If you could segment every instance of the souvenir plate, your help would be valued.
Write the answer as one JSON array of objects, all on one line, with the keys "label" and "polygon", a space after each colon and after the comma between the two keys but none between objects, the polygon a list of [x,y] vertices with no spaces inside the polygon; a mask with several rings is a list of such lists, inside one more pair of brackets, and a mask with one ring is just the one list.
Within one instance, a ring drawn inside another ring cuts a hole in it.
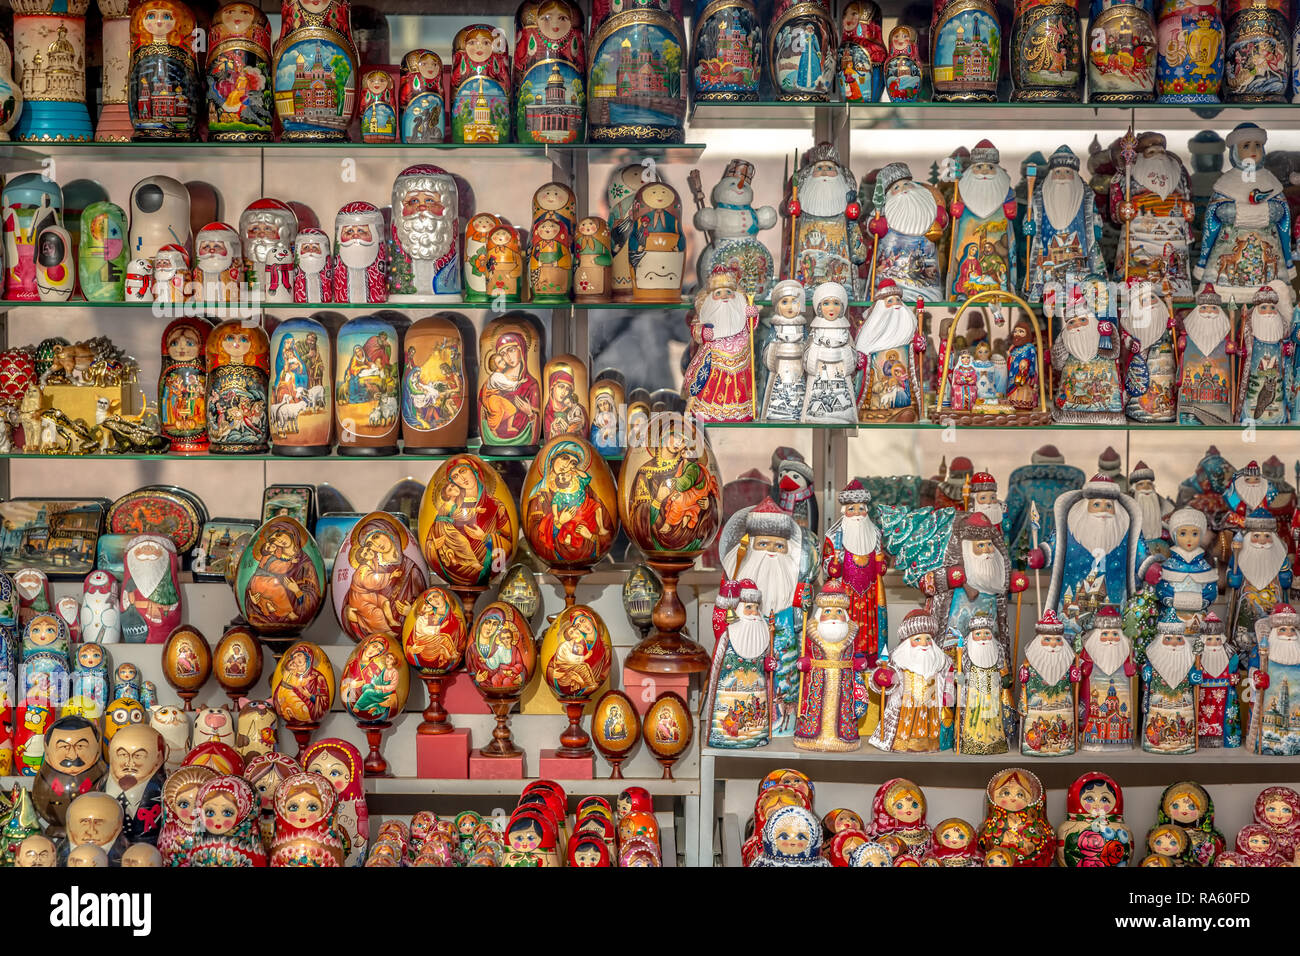
[{"label": "souvenir plate", "polygon": [[106,528],[109,533],[131,535],[151,533],[164,535],[173,541],[179,555],[187,555],[198,542],[205,516],[195,507],[193,498],[161,488],[144,488],[125,495],[113,502],[107,513]]}]

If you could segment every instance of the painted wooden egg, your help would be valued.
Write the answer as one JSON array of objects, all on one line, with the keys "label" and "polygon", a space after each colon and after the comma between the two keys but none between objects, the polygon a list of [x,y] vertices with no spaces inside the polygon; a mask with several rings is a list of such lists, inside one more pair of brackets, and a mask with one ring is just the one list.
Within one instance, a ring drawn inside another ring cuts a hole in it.
[{"label": "painted wooden egg", "polygon": [[426,587],[427,571],[424,559],[407,528],[392,514],[373,512],[360,519],[342,541],[333,566],[332,579],[332,599],[336,616],[344,633],[356,643],[375,634],[399,640],[404,619],[416,598]]},{"label": "painted wooden egg", "polygon": [[613,476],[604,459],[586,440],[572,435],[560,435],[548,441],[534,458],[524,482],[521,503],[525,535],[535,553],[551,567],[590,567],[606,555],[618,532],[617,491]]},{"label": "painted wooden egg", "polygon": [[476,455],[459,455],[445,461],[431,477],[421,502],[418,525],[421,548],[431,570],[455,587],[477,587],[487,585],[507,568],[514,553],[519,525],[518,513],[508,488],[498,472]]},{"label": "painted wooden egg", "polygon": [[664,760],[677,758],[688,748],[693,737],[693,722],[684,700],[674,692],[666,691],[657,697],[647,710],[642,723],[642,736],[647,746],[656,757]]},{"label": "painted wooden egg", "polygon": [[405,706],[410,688],[410,675],[401,646],[394,638],[381,634],[375,634],[360,641],[349,656],[343,668],[339,685],[341,702],[349,714],[360,723],[387,723],[401,713]]},{"label": "painted wooden egg", "polygon": [[263,670],[263,656],[261,646],[252,630],[244,625],[234,625],[226,630],[213,653],[213,669],[218,682],[228,695],[247,694],[257,683]]},{"label": "painted wooden egg", "polygon": [[260,527],[240,557],[235,584],[235,591],[240,614],[259,635],[283,635],[299,633],[311,624],[321,609],[326,583],[323,561],[315,541],[303,525],[295,518],[282,515],[271,518]]},{"label": "painted wooden egg", "polygon": [[180,693],[195,693],[211,676],[213,664],[212,651],[204,635],[196,628],[190,625],[181,625],[173,630],[165,642],[162,653],[162,664],[163,674],[168,683]]},{"label": "painted wooden egg", "polygon": [[630,538],[646,555],[689,558],[698,555],[712,543],[721,526],[721,482],[715,458],[703,430],[687,420],[674,419],[671,425],[650,430],[643,442],[629,445],[619,478],[618,495],[620,519]]},{"label": "painted wooden egg", "polygon": [[561,702],[586,702],[603,685],[610,671],[613,653],[608,629],[597,613],[590,608],[580,604],[566,608],[556,616],[543,637],[540,653],[543,677],[554,696]]},{"label": "painted wooden egg", "polygon": [[309,723],[319,721],[329,710],[333,700],[336,686],[334,670],[327,656],[316,644],[308,641],[298,641],[289,647],[278,662],[271,679],[271,700],[273,708],[279,717],[287,723]]},{"label": "painted wooden egg", "polygon": [[486,697],[509,697],[518,695],[528,685],[536,669],[537,655],[530,627],[519,611],[511,605],[497,601],[486,606],[476,619],[465,657],[466,668],[479,691]]},{"label": "painted wooden egg", "polygon": [[432,586],[419,595],[405,616],[401,632],[402,648],[406,661],[423,676],[434,677],[446,675],[456,670],[462,663],[469,638],[469,631],[461,603],[453,593],[441,586]]},{"label": "painted wooden egg", "polygon": [[594,745],[607,759],[624,756],[634,748],[640,738],[641,729],[640,718],[632,701],[624,692],[612,688],[600,697],[593,708],[591,722],[591,735]]}]

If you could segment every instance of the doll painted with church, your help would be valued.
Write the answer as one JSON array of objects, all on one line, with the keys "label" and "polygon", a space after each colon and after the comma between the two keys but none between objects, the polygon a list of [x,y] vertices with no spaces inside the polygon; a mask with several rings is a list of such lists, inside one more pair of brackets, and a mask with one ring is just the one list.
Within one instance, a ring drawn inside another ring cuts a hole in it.
[{"label": "doll painted with church", "polygon": [[772,705],[771,653],[774,639],[774,625],[761,614],[762,595],[753,580],[723,580],[720,586],[713,619],[715,646],[702,712],[707,722],[707,746],[724,749],[744,749],[766,746],[771,740]]},{"label": "doll painted with church", "polygon": [[1194,753],[1197,747],[1197,714],[1202,677],[1199,665],[1200,622],[1185,623],[1171,611],[1163,614],[1156,627],[1157,632],[1146,648],[1146,661],[1141,672],[1144,687],[1143,694],[1141,744],[1146,753],[1180,755]]},{"label": "doll painted with church", "polygon": [[1300,692],[1300,616],[1290,604],[1279,603],[1269,616],[1255,622],[1256,643],[1247,657],[1247,680],[1254,696],[1246,745],[1259,754],[1273,756],[1294,756],[1300,754],[1300,720],[1296,716],[1296,699]]},{"label": "doll painted with church", "polygon": [[1232,421],[1234,398],[1231,394],[1236,350],[1233,322],[1213,285],[1206,283],[1196,295],[1194,307],[1181,316],[1178,340],[1178,365],[1180,372],[1177,401],[1177,419],[1180,424],[1227,424]]},{"label": "doll painted with church", "polygon": [[1049,286],[1065,290],[1071,278],[1107,275],[1100,244],[1101,226],[1093,194],[1079,174],[1080,160],[1067,146],[1060,146],[1049,159],[1047,173],[1035,190],[1030,220],[1024,224],[1030,238],[1027,268],[1026,298],[1032,301],[1042,301]]}]

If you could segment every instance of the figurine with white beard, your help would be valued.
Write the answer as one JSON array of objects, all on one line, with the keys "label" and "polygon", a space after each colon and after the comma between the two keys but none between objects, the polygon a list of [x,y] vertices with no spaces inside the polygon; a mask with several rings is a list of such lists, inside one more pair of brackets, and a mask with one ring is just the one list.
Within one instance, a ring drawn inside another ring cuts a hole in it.
[{"label": "figurine with white beard", "polygon": [[749,422],[756,419],[752,332],[758,314],[741,293],[739,275],[731,269],[718,267],[696,296],[692,335],[698,345],[684,374],[682,388],[686,403],[686,413],[703,422]]},{"label": "figurine with white beard", "polygon": [[1247,678],[1253,697],[1249,734],[1245,744],[1259,754],[1281,756],[1294,756],[1300,754],[1300,723],[1295,716],[1297,694],[1300,694],[1300,616],[1290,605],[1279,603],[1270,616],[1257,622],[1255,628],[1257,643],[1249,655]]},{"label": "figurine with white beard", "polygon": [[1130,420],[1142,422],[1172,422],[1176,414],[1176,384],[1178,373],[1174,342],[1174,324],[1169,303],[1161,298],[1153,284],[1145,281],[1130,281],[1126,306],[1122,303],[1120,323],[1124,374],[1124,410]]},{"label": "figurine with white beard", "polygon": [[1007,730],[1008,724],[1004,709],[1004,692],[1011,684],[1009,669],[1005,666],[1002,646],[995,634],[994,618],[978,613],[970,619],[960,655],[960,666],[956,677],[957,690],[958,752],[962,754],[984,755],[1006,753],[1008,749]]},{"label": "figurine with white beard", "polygon": [[771,741],[773,692],[771,673],[776,664],[771,654],[774,625],[761,614],[762,593],[751,579],[722,581],[713,616],[715,644],[702,712],[706,722],[707,746],[725,749],[744,749],[765,746]]},{"label": "figurine with white beard", "polygon": [[1145,687],[1143,704],[1142,749],[1149,753],[1176,755],[1194,753],[1197,747],[1197,717],[1198,687],[1202,679],[1198,661],[1199,623],[1186,624],[1169,612],[1157,624],[1157,633],[1146,649],[1146,662],[1141,671]]},{"label": "figurine with white beard", "polygon": [[883,648],[887,650],[888,632],[884,576],[888,563],[878,528],[870,516],[871,495],[856,478],[851,480],[839,494],[840,519],[828,529],[823,542],[821,556],[821,571],[826,581],[841,580],[850,601],[849,615],[856,627],[855,652],[865,656],[870,667],[875,665]]},{"label": "figurine with white beard", "polygon": [[1057,422],[1103,424],[1124,424],[1123,399],[1117,360],[1120,353],[1117,331],[1111,321],[1099,319],[1088,302],[1083,286],[1075,285],[1069,291],[1064,309],[1063,327],[1052,346],[1052,364],[1057,373],[1058,390],[1053,407],[1053,417]]},{"label": "figurine with white beard", "polygon": [[864,294],[864,284],[858,276],[858,267],[867,260],[867,247],[857,223],[860,212],[857,196],[857,183],[850,169],[842,164],[836,146],[825,142],[819,144],[805,154],[792,182],[793,195],[787,207],[792,229],[793,275],[787,276],[801,282],[805,289],[814,289],[824,283],[838,283],[851,288],[855,297]]},{"label": "figurine with white beard", "polygon": [[241,252],[241,245],[238,234],[231,226],[221,222],[214,222],[205,226],[195,235],[194,244],[196,265],[193,278],[195,300],[206,305],[222,305],[238,301],[245,281],[245,265]]},{"label": "figurine with white beard", "polygon": [[1012,571],[1000,527],[992,524],[985,514],[958,512],[950,528],[941,565],[943,570],[935,575],[931,584],[922,586],[932,595],[931,606],[943,625],[943,633],[937,639],[949,654],[969,629],[971,619],[979,614],[992,620],[1004,659],[1009,660],[1012,654],[1011,634],[1007,618],[1007,606],[1010,594],[1019,594],[1027,588],[1027,579],[1023,572]]},{"label": "figurine with white beard", "polygon": [[887,752],[937,753],[946,745],[952,746],[952,707],[955,702],[955,682],[952,662],[936,642],[940,623],[923,609],[915,609],[905,616],[899,628],[899,642],[890,655],[873,673],[870,682],[871,689],[881,694],[883,702],[882,716],[869,740],[874,747]]},{"label": "figurine with white beard", "polygon": [[1256,629],[1256,622],[1270,614],[1274,606],[1287,602],[1292,581],[1292,560],[1285,543],[1277,532],[1276,518],[1262,506],[1253,511],[1242,521],[1242,530],[1233,540],[1227,583],[1234,592],[1231,597],[1230,631],[1238,648],[1249,646],[1251,633]]},{"label": "figurine with white beard", "polygon": [[988,139],[980,141],[970,152],[970,163],[957,182],[949,208],[952,218],[952,230],[947,272],[946,298],[959,300],[983,291],[996,290],[1013,291],[1017,286],[1016,245],[1010,224],[1016,218],[1017,204],[1009,173],[999,165],[1000,153]]},{"label": "figurine with white beard", "polygon": [[1195,216],[1195,208],[1189,175],[1181,160],[1167,149],[1166,137],[1158,132],[1143,132],[1136,140],[1137,155],[1130,171],[1122,168],[1111,179],[1109,195],[1110,219],[1122,224],[1124,232],[1118,245],[1114,273],[1117,279],[1139,278],[1168,285],[1170,296],[1187,299],[1193,291],[1190,273],[1191,223]]},{"label": "figurine with white beard", "polygon": [[858,418],[860,422],[915,422],[920,416],[920,363],[918,356],[925,351],[926,339],[919,331],[915,313],[904,304],[902,291],[891,279],[879,284],[872,310],[863,323],[854,345],[862,367],[862,379],[857,398]]},{"label": "figurine with white beard", "polygon": [[81,640],[88,643],[108,644],[121,642],[121,632],[118,606],[119,598],[118,581],[109,571],[95,570],[86,576],[83,583],[83,597],[80,610],[80,626]]},{"label": "figurine with white beard", "polygon": [[430,301],[437,295],[459,295],[461,288],[461,267],[459,258],[458,187],[453,176],[440,167],[430,164],[419,164],[405,168],[395,179],[391,199],[391,230],[387,248],[389,298],[394,301]]},{"label": "figurine with white beard", "polygon": [[771,296],[774,312],[770,321],[773,337],[763,350],[763,363],[768,373],[762,407],[762,421],[799,421],[802,410],[805,391],[803,364],[807,319],[803,314],[806,300],[803,288],[796,280],[780,280],[772,287]]},{"label": "figurine with white beard", "polygon": [[[259,291],[264,301],[275,303],[292,303],[292,252],[297,230],[297,216],[286,203],[266,197],[255,200],[240,215],[239,230],[250,264],[250,281]],[[155,268],[155,284],[159,280]]]},{"label": "figurine with white beard", "polygon": [[875,209],[867,230],[874,239],[872,258],[875,290],[868,290],[877,296],[884,282],[894,283],[899,294],[911,299],[942,300],[943,280],[938,250],[948,219],[941,195],[934,186],[914,181],[909,167],[902,163],[889,163],[877,173]]},{"label": "figurine with white beard", "polygon": [[1081,678],[1072,645],[1065,638],[1065,626],[1050,607],[1036,625],[1034,638],[1025,648],[1025,663],[1020,666],[1018,677],[1022,689],[1021,714],[1022,721],[1021,752],[1024,756],[1041,757],[1066,756],[1075,753],[1077,724],[1074,686]]},{"label": "figurine with white beard", "polygon": [[1171,537],[1169,552],[1161,564],[1160,579],[1156,585],[1156,597],[1164,608],[1172,608],[1184,621],[1198,615],[1203,618],[1218,595],[1218,572],[1213,567],[1204,548],[1210,539],[1206,514],[1189,506],[1173,512],[1167,521]]},{"label": "figurine with white beard", "polygon": [[384,235],[384,218],[381,211],[370,202],[354,201],[343,206],[336,215],[333,284],[333,301],[340,303],[378,303],[387,301],[388,290],[387,285],[388,256]]},{"label": "figurine with white beard", "polygon": [[322,230],[314,228],[302,229],[295,239],[294,248],[293,302],[298,303],[328,303],[333,301],[332,267],[329,238]]},{"label": "figurine with white beard", "polygon": [[971,498],[969,510],[974,513],[983,514],[995,529],[1001,530],[1005,513],[1004,504],[998,497],[998,483],[991,473],[981,471],[973,473],[970,478],[969,487]]},{"label": "figurine with white beard", "polygon": [[1133,680],[1137,672],[1130,639],[1124,634],[1119,612],[1113,606],[1105,606],[1094,615],[1091,629],[1086,632],[1078,662],[1081,679],[1079,690],[1080,751],[1088,752],[1127,751],[1133,749],[1135,708],[1138,700]]},{"label": "figurine with white beard", "polygon": [[1172,502],[1158,493],[1155,488],[1155,472],[1143,461],[1138,461],[1128,476],[1128,495],[1137,502],[1141,516],[1141,533],[1149,553],[1162,557],[1169,552],[1164,519],[1172,510]]},{"label": "figurine with white beard", "polygon": [[1202,628],[1202,646],[1199,663],[1202,676],[1197,713],[1198,746],[1204,748],[1236,748],[1242,745],[1242,731],[1238,689],[1240,659],[1232,642],[1226,638],[1224,622],[1211,612],[1205,616]]},{"label": "figurine with white beard", "polygon": [[1047,175],[1035,191],[1030,219],[1025,224],[1025,232],[1030,238],[1030,250],[1027,266],[1026,299],[1042,302],[1049,286],[1056,286],[1059,296],[1071,283],[1087,276],[1106,276],[1106,269],[1100,246],[1101,226],[1097,215],[1094,196],[1079,174],[1080,159],[1066,146],[1062,146],[1049,158]]},{"label": "figurine with white beard", "polygon": [[795,749],[823,752],[847,752],[859,750],[861,746],[857,723],[857,703],[860,697],[861,673],[867,666],[865,657],[855,653],[852,623],[849,618],[849,599],[841,582],[832,580],[817,594],[810,619],[806,622],[803,651],[797,666],[802,675],[794,742]]},{"label": "figurine with white beard", "polygon": [[857,406],[852,386],[853,376],[859,367],[860,355],[850,343],[850,327],[847,315],[849,295],[844,286],[836,282],[826,282],[817,286],[813,293],[814,317],[810,326],[811,335],[804,352],[804,369],[806,376],[804,407],[800,420],[806,423],[839,424],[855,424],[857,420]]},{"label": "figurine with white beard", "polygon": [[700,287],[707,285],[708,278],[717,266],[739,264],[741,268],[741,286],[746,295],[766,299],[772,287],[773,267],[772,254],[757,237],[760,231],[773,228],[777,222],[777,210],[771,206],[754,207],[754,164],[734,158],[727,166],[722,177],[710,192],[712,208],[698,208],[694,218],[694,226],[710,238],[697,261],[697,274]]},{"label": "figurine with white beard", "polygon": [[1232,420],[1233,397],[1231,392],[1237,348],[1233,338],[1233,325],[1214,286],[1206,284],[1196,296],[1196,306],[1182,316],[1178,345],[1181,376],[1177,401],[1177,419],[1180,424],[1229,424]]},{"label": "figurine with white beard", "polygon": [[1255,292],[1250,311],[1241,331],[1242,372],[1238,388],[1239,422],[1243,424],[1285,424],[1288,420],[1288,397],[1292,383],[1296,333],[1288,300],[1286,309],[1279,308],[1280,296],[1275,288],[1266,285]]}]

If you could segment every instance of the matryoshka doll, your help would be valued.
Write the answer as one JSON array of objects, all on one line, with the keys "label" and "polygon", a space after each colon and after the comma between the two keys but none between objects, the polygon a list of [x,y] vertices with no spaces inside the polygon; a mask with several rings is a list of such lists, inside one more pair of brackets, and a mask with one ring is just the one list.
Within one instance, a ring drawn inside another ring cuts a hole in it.
[{"label": "matryoshka doll", "polygon": [[873,840],[879,840],[883,835],[890,834],[897,836],[906,844],[908,854],[919,860],[930,847],[932,831],[926,822],[927,802],[922,789],[915,783],[904,778],[892,778],[878,788],[873,799],[872,818],[868,835]]},{"label": "matryoshka doll", "polygon": [[900,23],[892,29],[889,35],[884,69],[882,99],[892,102],[910,102],[920,98],[925,67],[921,61],[919,36],[915,28]]},{"label": "matryoshka doll", "polygon": [[1195,0],[1161,0],[1156,34],[1157,39],[1156,89],[1160,103],[1218,103],[1224,68],[1224,26],[1218,1],[1202,2]]},{"label": "matryoshka doll", "polygon": [[55,142],[64,141],[86,142],[92,138],[91,120],[86,107],[86,82],[87,48],[85,23],[89,0],[21,0],[13,5],[13,59],[17,83],[21,85],[21,96],[14,90],[15,108],[21,106],[14,138],[25,141]]},{"label": "matryoshka doll", "polygon": [[236,0],[220,7],[214,15],[208,36],[207,73],[208,138],[215,141],[264,142],[271,138],[274,107],[273,81],[270,73],[271,37],[269,21],[260,8],[252,3]]},{"label": "matryoshka doll", "polygon": [[195,867],[266,867],[267,855],[262,842],[260,828],[260,806],[251,786],[241,776],[217,776],[200,785],[197,794],[197,809],[193,839],[188,856],[188,865]]},{"label": "matryoshka doll", "polygon": [[611,279],[612,300],[629,302],[632,298],[633,282],[632,269],[629,259],[629,244],[635,225],[633,213],[636,198],[641,186],[647,182],[659,182],[657,167],[652,169],[636,164],[628,164],[615,169],[607,187],[607,200],[609,208],[608,227],[610,231]]},{"label": "matryoshka doll", "polygon": [[13,60],[8,44],[0,38],[0,142],[6,142],[10,140],[9,130],[16,124],[22,111],[23,95],[21,88],[13,79]]},{"label": "matryoshka doll", "polygon": [[1001,28],[997,10],[993,0],[936,0],[930,24],[930,63],[932,74],[934,99],[941,102],[964,101],[996,101],[1001,59]]},{"label": "matryoshka doll", "polygon": [[568,303],[572,284],[574,209],[575,199],[568,187],[558,183],[549,183],[539,189],[534,197],[529,263],[529,283],[533,301],[547,304]]},{"label": "matryoshka doll", "polygon": [[360,119],[362,141],[366,143],[394,143],[398,141],[398,120],[396,88],[392,77],[386,70],[370,70],[362,76],[362,97]]},{"label": "matryoshka doll", "polygon": [[203,96],[193,39],[196,23],[193,11],[179,0],[144,0],[131,13],[131,55],[128,94],[128,102],[136,140],[194,140],[198,138],[198,127]]},{"label": "matryoshka doll", "polygon": [[500,865],[507,867],[543,867],[558,866],[557,834],[554,822],[542,808],[533,806],[525,806],[515,810],[508,821],[505,833],[507,848]]},{"label": "matryoshka doll", "polygon": [[48,225],[36,236],[36,282],[40,301],[65,301],[69,299],[76,284],[76,270],[72,239],[67,230],[58,225]]},{"label": "matryoshka doll", "polygon": [[1284,0],[1225,0],[1224,17],[1227,29],[1226,36],[1225,67],[1222,86],[1226,102],[1271,103],[1286,103],[1290,82],[1291,36],[1287,18],[1291,5]]},{"label": "matryoshka doll", "polygon": [[522,252],[518,233],[513,226],[503,219],[499,219],[488,234],[485,243],[472,262],[467,258],[467,267],[477,276],[482,276],[488,298],[496,302],[512,303],[521,301],[524,297],[523,290],[525,260]]},{"label": "matryoshka doll", "polygon": [[1046,816],[1044,790],[1037,776],[1023,768],[1009,768],[994,775],[986,788],[987,810],[978,832],[980,847],[986,854],[996,847],[1004,847],[1013,853],[1016,866],[1046,867],[1051,865],[1056,847],[1056,837]]},{"label": "matryoshka doll", "polygon": [[762,835],[762,852],[748,865],[757,868],[795,867],[828,867],[832,864],[821,855],[822,831],[820,822],[812,811],[800,806],[784,806],[769,815],[764,823]]},{"label": "matryoshka doll", "polygon": [[609,848],[603,839],[595,835],[576,836],[569,842],[567,854],[567,865],[571,867],[609,867],[613,865]]},{"label": "matryoshka doll", "polygon": [[649,183],[640,188],[634,201],[632,215],[634,226],[628,245],[628,258],[632,271],[632,299],[639,302],[676,303],[680,301],[685,259],[685,241],[683,233],[681,200],[676,191],[665,183]]},{"label": "matryoshka doll", "polygon": [[590,425],[590,414],[587,403],[588,395],[587,371],[581,360],[575,355],[557,355],[547,362],[543,372],[545,402],[543,412],[543,437],[548,441],[562,435],[575,436],[586,441]]},{"label": "matryoshka doll", "polygon": [[406,54],[401,65],[399,84],[399,99],[401,134],[402,142],[410,144],[443,143],[446,133],[446,117],[442,61],[434,51],[418,48]]},{"label": "matryoshka doll", "polygon": [[623,417],[626,400],[623,383],[611,370],[604,370],[597,378],[589,392],[589,407],[591,414],[591,426],[588,439],[600,454],[607,456],[621,455],[624,446]]},{"label": "matryoshka doll", "polygon": [[317,742],[309,748],[302,762],[306,772],[320,775],[332,786],[338,802],[334,810],[334,827],[343,839],[346,858],[345,865],[352,866],[365,858],[369,834],[369,817],[364,790],[362,756],[355,746],[339,738],[328,738]]},{"label": "matryoshka doll", "polygon": [[[1175,824],[1167,823],[1159,823],[1148,831],[1146,845],[1149,854],[1141,860],[1139,866],[1185,866],[1185,857],[1190,845],[1186,832]],[[1162,862],[1152,862],[1153,857]]]},{"label": "matryoshka doll", "polygon": [[1294,788],[1283,786],[1270,786],[1261,791],[1255,802],[1254,817],[1256,823],[1269,827],[1277,838],[1278,853],[1288,860],[1294,860],[1300,852],[1300,795]]},{"label": "matryoshka doll", "polygon": [[490,297],[488,290],[489,273],[485,254],[488,250],[491,235],[504,221],[491,213],[477,213],[466,222],[462,249],[464,257],[463,267],[464,279],[463,287],[465,300],[472,302],[486,302]]},{"label": "matryoshka doll", "polygon": [[1279,842],[1277,836],[1270,827],[1260,824],[1248,824],[1238,832],[1235,843],[1236,853],[1244,860],[1243,865],[1250,867],[1278,867],[1291,865],[1291,861],[1283,857],[1279,851]]},{"label": "matryoshka doll", "polygon": [[1182,828],[1188,837],[1188,845],[1183,858],[1187,865],[1204,867],[1213,865],[1214,859],[1224,850],[1226,843],[1224,836],[1214,825],[1214,808],[1212,799],[1204,787],[1192,781],[1181,781],[1172,784],[1163,791],[1157,810],[1157,824],[1172,823]]},{"label": "matryoshka doll", "polygon": [[1067,819],[1057,829],[1058,844],[1057,857],[1059,865],[1069,867],[1122,867],[1128,865],[1134,849],[1134,835],[1123,819],[1123,794],[1117,783],[1108,775],[1098,772],[1089,772],[1078,778],[1070,787],[1067,794]]},{"label": "matryoshka doll", "polygon": [[763,50],[763,30],[755,4],[750,0],[696,0],[693,20],[692,59],[692,88],[696,102],[745,102],[758,100]]},{"label": "matryoshka doll", "polygon": [[1156,74],[1156,35],[1152,9],[1153,0],[1092,0],[1087,41],[1088,75],[1088,101],[1099,103],[1149,103],[1154,97]]},{"label": "matryoshka doll", "polygon": [[584,141],[586,108],[585,83],[586,65],[582,13],[578,6],[565,0],[525,0],[516,11],[516,34],[513,71],[515,106],[514,126],[516,142],[555,144]]},{"label": "matryoshka doll", "polygon": [[507,37],[500,28],[480,23],[461,28],[453,40],[453,62],[451,76],[451,142],[465,144],[510,142],[510,126],[511,80]]},{"label": "matryoshka doll", "polygon": [[776,99],[788,102],[824,102],[829,100],[837,69],[836,36],[829,3],[824,0],[777,0],[767,39],[767,73]]},{"label": "matryoshka doll", "polygon": [[342,206],[335,218],[335,239],[333,251],[332,301],[340,303],[386,303],[388,296],[388,248],[384,216],[380,209],[369,202],[355,201]]},{"label": "matryoshka doll", "polygon": [[880,98],[882,86],[881,73],[886,54],[883,40],[881,11],[875,0],[850,0],[841,11],[841,32],[839,52],[839,77],[840,89],[844,99],[850,102],[874,102]]},{"label": "matryoshka doll", "polygon": [[324,867],[340,867],[344,865],[345,851],[335,825],[335,813],[338,802],[337,794],[328,780],[316,772],[297,772],[282,779],[274,795],[274,833],[269,864],[273,867],[303,866]]},{"label": "matryoshka doll", "polygon": [[1011,77],[1013,86],[1012,100],[1018,102],[1079,102],[1081,98],[1082,55],[1080,22],[1077,0],[1016,0],[1009,53]]},{"label": "matryoshka doll", "polygon": [[469,389],[474,378],[475,352],[466,342],[472,341],[472,327],[462,327],[463,317],[453,313],[440,313],[417,320],[406,331],[404,338],[404,357],[401,394],[401,425],[404,450],[419,454],[444,454],[463,450],[467,439],[470,414]]},{"label": "matryoshka doll", "polygon": [[5,300],[39,302],[40,296],[37,281],[37,238],[47,227],[60,225],[63,207],[63,193],[58,183],[38,173],[25,173],[9,178],[0,194],[4,228]]},{"label": "matryoshka doll", "polygon": [[397,353],[399,342],[395,327],[378,318],[363,316],[349,320],[338,331],[336,345],[334,392],[339,454],[354,456],[380,456],[396,454],[400,428],[398,410],[400,391],[401,363]]},{"label": "matryoshka doll", "polygon": [[479,384],[478,393],[479,428],[482,447],[491,453],[524,456],[534,455],[543,438],[541,360],[543,348],[540,326],[530,314],[515,312],[493,320],[486,325],[480,338],[478,373]]},{"label": "matryoshka doll", "polygon": [[333,422],[333,397],[334,393],[329,333],[322,324],[312,318],[294,318],[278,324],[270,340],[271,371],[269,395],[269,416],[271,449],[274,454],[290,456],[317,456],[330,454]]},{"label": "matryoshka doll", "polygon": [[208,438],[211,452],[217,454],[263,454],[268,448],[268,412],[269,344],[266,333],[257,325],[245,325],[241,319],[231,319],[216,326],[207,336],[206,351],[208,393],[206,413]]},{"label": "matryoshka doll", "polygon": [[99,643],[79,643],[72,661],[71,685],[69,706],[88,719],[97,719],[103,716],[108,703],[110,690],[109,673],[112,663],[108,650]]},{"label": "matryoshka doll", "polygon": [[208,448],[206,406],[208,394],[206,344],[212,330],[211,324],[202,318],[178,318],[167,325],[162,337],[162,365],[159,377],[158,404],[160,433],[171,442],[171,452],[179,454],[204,453]]},{"label": "matryoshka doll", "polygon": [[[276,109],[282,125],[281,139],[285,141],[344,141],[356,109],[358,59],[351,32],[348,0],[282,0],[281,31],[274,49],[273,70]],[[310,99],[300,93],[303,87],[311,87],[313,94]]]},{"label": "matryoshka doll", "polygon": [[575,262],[572,284],[574,300],[579,303],[596,303],[609,301],[612,293],[612,270],[611,237],[608,224],[600,217],[585,217],[577,223],[574,239],[573,255]]},{"label": "matryoshka doll", "polygon": [[[590,55],[588,63],[588,142],[682,143],[688,96],[687,49],[680,0],[594,0],[592,9]],[[618,81],[633,72],[636,79]]]},{"label": "matryoshka doll", "polygon": [[934,826],[930,847],[923,859],[923,865],[966,867],[981,866],[983,861],[977,842],[975,828],[966,820],[954,817],[946,819]]},{"label": "matryoshka doll", "polygon": [[333,272],[332,249],[329,238],[321,229],[308,227],[300,230],[294,240],[293,301],[297,303],[328,303],[333,301]]},{"label": "matryoshka doll", "polygon": [[77,267],[80,287],[88,302],[122,302],[127,254],[126,244],[127,228],[125,212],[113,202],[92,202],[84,208],[80,220],[80,236]]},{"label": "matryoshka doll", "polygon": [[186,301],[190,290],[191,275],[189,255],[183,246],[171,243],[161,247],[153,257],[151,277],[148,292],[154,302],[177,306]]}]

